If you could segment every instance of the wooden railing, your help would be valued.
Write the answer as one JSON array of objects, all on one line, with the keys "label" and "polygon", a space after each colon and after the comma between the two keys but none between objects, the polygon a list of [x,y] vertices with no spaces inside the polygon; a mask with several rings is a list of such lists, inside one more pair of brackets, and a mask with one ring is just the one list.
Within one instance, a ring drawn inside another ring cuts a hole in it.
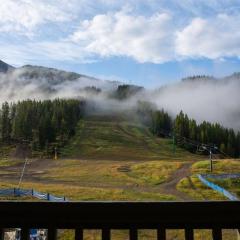
[{"label": "wooden railing", "polygon": [[48,239],[52,240],[56,239],[57,229],[75,229],[75,239],[82,240],[84,229],[102,229],[102,240],[111,240],[111,229],[129,229],[129,240],[138,240],[138,229],[157,229],[157,239],[162,240],[166,239],[166,229],[185,229],[185,239],[190,240],[194,239],[194,229],[212,229],[213,240],[221,240],[222,236],[221,229],[239,229],[240,221],[240,201],[218,201],[216,202],[61,202],[0,202],[0,218],[1,240],[3,236],[4,229],[11,228],[21,228],[21,239],[29,239],[29,229],[48,229]]}]

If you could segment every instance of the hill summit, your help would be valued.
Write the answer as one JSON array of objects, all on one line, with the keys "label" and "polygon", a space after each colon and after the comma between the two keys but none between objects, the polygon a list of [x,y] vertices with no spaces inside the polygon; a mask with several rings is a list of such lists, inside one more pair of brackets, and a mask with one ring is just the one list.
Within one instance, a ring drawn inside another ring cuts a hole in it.
[{"label": "hill summit", "polygon": [[14,69],[14,67],[0,60],[0,72],[6,73],[7,72],[12,69]]}]

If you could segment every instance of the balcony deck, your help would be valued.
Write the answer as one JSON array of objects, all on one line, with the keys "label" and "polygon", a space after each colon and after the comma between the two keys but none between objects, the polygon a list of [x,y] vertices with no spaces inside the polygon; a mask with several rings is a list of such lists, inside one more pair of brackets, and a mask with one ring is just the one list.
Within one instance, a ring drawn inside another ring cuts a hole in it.
[{"label": "balcony deck", "polygon": [[221,229],[240,229],[240,201],[221,201],[199,202],[14,202],[4,201],[0,203],[0,216],[1,239],[3,239],[3,233],[5,228],[22,228],[22,239],[29,239],[29,229],[35,228],[48,229],[48,239],[52,240],[56,238],[56,229],[75,229],[75,239],[83,240],[83,229],[102,229],[102,240],[111,240],[111,229],[129,229],[130,240],[138,240],[138,229],[157,229],[157,239],[162,240],[166,239],[166,229],[185,229],[185,239],[190,240],[194,239],[193,229],[212,229],[213,240],[222,240]]}]

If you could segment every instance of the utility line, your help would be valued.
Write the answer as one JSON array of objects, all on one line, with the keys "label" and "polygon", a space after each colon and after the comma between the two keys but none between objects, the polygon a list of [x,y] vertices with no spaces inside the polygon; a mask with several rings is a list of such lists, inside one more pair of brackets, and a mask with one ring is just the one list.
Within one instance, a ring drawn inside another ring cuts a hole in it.
[{"label": "utility line", "polygon": [[28,159],[26,156],[25,161],[21,174],[18,185],[18,187],[19,189],[23,178],[24,173]]},{"label": "utility line", "polygon": [[[197,151],[209,151],[214,149],[214,151],[217,151],[222,154],[226,157],[229,158],[233,158],[226,153],[221,150],[217,147],[216,148],[216,144],[206,144],[195,140],[189,139],[191,138],[184,137],[178,134],[174,134],[173,132],[169,132],[164,136],[173,137],[174,135],[176,142],[180,142],[180,144],[188,144],[197,148]],[[162,130],[161,133],[165,132],[166,134],[166,131]],[[202,148],[201,150],[199,149]]]}]

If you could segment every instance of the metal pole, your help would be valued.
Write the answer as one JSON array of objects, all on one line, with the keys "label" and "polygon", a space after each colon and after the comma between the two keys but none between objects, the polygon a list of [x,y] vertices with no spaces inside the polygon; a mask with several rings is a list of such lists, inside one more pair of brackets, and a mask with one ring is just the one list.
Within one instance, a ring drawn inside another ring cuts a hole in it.
[{"label": "metal pole", "polygon": [[27,161],[29,159],[25,158],[25,161],[21,174],[18,185],[18,190],[20,187],[20,185],[22,181],[24,173],[26,167]]},{"label": "metal pole", "polygon": [[55,154],[54,158],[56,161],[58,157],[57,154],[57,147],[53,148],[55,149]]},{"label": "metal pole", "polygon": [[210,152],[210,172],[213,172],[213,166],[212,155],[212,151],[211,148],[209,154]]},{"label": "metal pole", "polygon": [[173,146],[173,154],[175,154],[176,147],[175,146],[175,135],[173,133],[173,142],[172,140]]}]

